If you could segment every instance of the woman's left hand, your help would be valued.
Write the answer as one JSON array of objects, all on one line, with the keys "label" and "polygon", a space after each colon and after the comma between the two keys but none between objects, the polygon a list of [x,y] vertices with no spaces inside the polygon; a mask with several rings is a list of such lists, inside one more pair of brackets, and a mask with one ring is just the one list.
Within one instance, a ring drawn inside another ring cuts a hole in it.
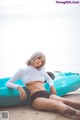
[{"label": "woman's left hand", "polygon": [[52,87],[51,85],[50,89],[51,93],[55,94],[56,96],[56,91],[53,85]]}]

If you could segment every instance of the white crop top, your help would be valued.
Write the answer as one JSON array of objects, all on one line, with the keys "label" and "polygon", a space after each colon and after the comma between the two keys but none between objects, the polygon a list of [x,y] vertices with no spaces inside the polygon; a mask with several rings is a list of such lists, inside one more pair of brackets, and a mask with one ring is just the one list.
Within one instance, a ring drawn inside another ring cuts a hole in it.
[{"label": "white crop top", "polygon": [[33,81],[40,81],[44,82],[46,80],[49,85],[52,86],[53,86],[53,84],[52,80],[43,67],[42,67],[38,69],[32,66],[27,66],[26,68],[20,69],[15,73],[11,79],[7,81],[6,86],[10,88],[14,88],[17,89],[17,86],[20,86],[14,83],[14,82],[18,80],[19,79],[23,80],[22,81],[25,85],[30,82]]}]

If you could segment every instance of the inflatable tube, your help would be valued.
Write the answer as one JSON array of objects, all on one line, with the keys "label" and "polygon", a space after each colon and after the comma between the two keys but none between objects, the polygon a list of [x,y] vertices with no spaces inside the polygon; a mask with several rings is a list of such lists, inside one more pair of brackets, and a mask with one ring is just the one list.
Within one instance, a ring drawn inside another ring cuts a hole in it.
[{"label": "inflatable tube", "polygon": [[[6,87],[5,84],[10,78],[1,78],[0,81],[0,107],[4,107],[5,105],[5,107],[9,106],[13,106],[24,105],[30,104],[30,97],[29,93],[27,89],[23,84],[21,80],[16,81],[16,83],[21,85],[23,87],[27,94],[27,99],[23,101],[21,101],[19,97],[19,93],[18,90],[12,89]],[[62,96],[79,88],[80,88],[80,75],[75,73],[66,73],[54,72],[56,73],[52,72],[55,74],[55,79],[53,81],[54,86],[57,92],[58,97],[59,96]],[[44,88],[45,86],[46,90],[50,92],[50,88],[48,84],[46,83],[44,83]]]}]

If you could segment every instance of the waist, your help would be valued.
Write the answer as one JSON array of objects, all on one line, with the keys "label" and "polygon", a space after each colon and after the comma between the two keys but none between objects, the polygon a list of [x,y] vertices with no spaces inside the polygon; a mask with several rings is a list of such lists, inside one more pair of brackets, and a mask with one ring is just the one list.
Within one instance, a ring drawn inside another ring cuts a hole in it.
[{"label": "waist", "polygon": [[38,91],[45,90],[44,85],[44,83],[40,81],[36,81],[32,82],[26,85],[27,89],[29,90],[30,94],[31,95]]},{"label": "waist", "polygon": [[41,88],[43,89],[39,89],[31,90],[30,92],[30,96],[31,96],[35,93],[41,91],[45,91],[47,89]]}]

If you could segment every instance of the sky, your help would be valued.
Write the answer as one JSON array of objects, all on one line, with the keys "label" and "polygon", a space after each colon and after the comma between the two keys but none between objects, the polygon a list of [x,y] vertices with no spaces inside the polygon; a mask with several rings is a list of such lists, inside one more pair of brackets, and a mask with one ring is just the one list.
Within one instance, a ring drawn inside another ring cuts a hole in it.
[{"label": "sky", "polygon": [[[57,71],[55,70],[66,72],[64,71],[71,72],[80,72],[80,44],[80,3],[68,3],[64,4],[62,3],[58,3],[57,4],[55,0],[0,0],[0,77],[5,77],[12,76],[19,68],[26,67],[25,62],[34,52],[38,51],[42,51],[46,56],[46,63],[45,67],[47,71]],[[66,2],[64,1],[62,0],[62,2]]]}]

